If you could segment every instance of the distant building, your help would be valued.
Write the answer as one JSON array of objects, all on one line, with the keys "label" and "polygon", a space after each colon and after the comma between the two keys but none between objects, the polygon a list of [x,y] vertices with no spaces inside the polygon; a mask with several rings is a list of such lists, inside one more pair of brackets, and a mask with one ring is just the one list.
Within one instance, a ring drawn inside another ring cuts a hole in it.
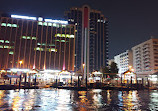
[{"label": "distant building", "polygon": [[92,9],[89,6],[85,5],[83,7],[79,8],[75,7],[70,9],[70,10],[65,12],[65,16],[68,20],[70,24],[74,24],[76,26],[76,30],[75,49],[75,70],[83,70],[83,64],[85,64],[84,71],[84,72],[89,74],[89,73],[94,71],[96,70],[100,70],[102,66],[106,66],[108,63],[108,21],[100,11]]},{"label": "distant building", "polygon": [[49,19],[45,19],[41,17],[32,17],[26,16],[12,15],[7,17],[1,16],[0,17],[0,68],[27,68],[48,69],[61,69],[74,70],[74,62],[75,36],[75,29],[74,25],[69,25],[67,21],[55,20]]},{"label": "distant building", "polygon": [[129,71],[129,66],[133,66],[133,60],[132,51],[130,50],[126,50],[126,51],[116,56],[114,56],[114,62],[116,63],[119,70],[118,73],[121,74],[127,71],[128,69]]},{"label": "distant building", "polygon": [[138,77],[142,77],[147,76],[150,74],[152,74],[158,71],[158,39],[152,39],[148,40],[142,43],[137,45],[132,48],[133,54],[133,65],[135,72],[136,73]]}]

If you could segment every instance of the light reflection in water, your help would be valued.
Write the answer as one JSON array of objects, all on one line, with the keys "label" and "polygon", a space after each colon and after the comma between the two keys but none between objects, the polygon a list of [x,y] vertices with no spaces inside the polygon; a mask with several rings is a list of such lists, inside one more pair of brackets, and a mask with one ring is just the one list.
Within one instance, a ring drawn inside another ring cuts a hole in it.
[{"label": "light reflection in water", "polygon": [[4,90],[0,90],[0,106],[1,108],[4,104],[3,100],[4,94]]},{"label": "light reflection in water", "polygon": [[127,111],[131,111],[139,109],[140,106],[138,102],[139,101],[139,97],[138,96],[137,91],[123,91],[122,94],[122,99],[119,94],[120,102],[121,103],[122,101],[123,109],[123,110]]},{"label": "light reflection in water", "polygon": [[119,111],[123,110],[127,111],[140,110],[158,110],[158,91],[127,91],[101,90],[97,89],[86,91],[76,91],[61,89],[41,89],[33,90],[35,89],[31,89],[27,90],[22,90],[18,91],[10,90],[3,91],[5,90],[0,90],[0,110],[9,110],[20,111],[22,110],[27,111],[31,110],[40,111],[77,111],[93,111],[97,110],[106,111],[119,110]]},{"label": "light reflection in water", "polygon": [[102,99],[102,95],[100,93],[103,91],[99,89],[94,89],[92,92],[94,93],[93,98],[94,103],[93,101],[94,106],[96,106],[96,108],[100,107],[104,104],[101,103]]},{"label": "light reflection in water", "polygon": [[158,92],[156,91],[154,91],[154,92],[150,94],[150,104],[149,102],[150,110],[152,110],[157,109],[158,111]]},{"label": "light reflection in water", "polygon": [[107,104],[110,104],[111,100],[110,95],[110,90],[107,90]]}]

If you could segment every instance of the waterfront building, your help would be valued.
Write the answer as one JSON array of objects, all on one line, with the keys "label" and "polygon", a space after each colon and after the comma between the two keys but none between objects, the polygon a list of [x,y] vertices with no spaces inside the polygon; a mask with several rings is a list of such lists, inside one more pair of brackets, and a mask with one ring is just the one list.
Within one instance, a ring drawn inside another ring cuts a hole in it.
[{"label": "waterfront building", "polygon": [[118,73],[121,74],[127,71],[128,69],[129,71],[129,66],[132,67],[133,65],[133,57],[132,50],[126,50],[126,51],[122,53],[115,56],[114,57],[114,62],[116,63],[119,70]]},{"label": "waterfront building", "polygon": [[133,47],[132,46],[133,56],[133,65],[135,72],[136,73],[138,77],[144,77],[149,75],[150,74],[156,73],[158,70],[158,39],[157,39],[151,38],[153,39],[150,39]]},{"label": "waterfront building", "polygon": [[80,8],[74,7],[70,9],[71,10],[65,12],[65,16],[70,24],[74,24],[76,26],[76,30],[75,49],[75,70],[78,71],[80,71],[79,70],[84,72],[84,75],[94,71],[96,70],[100,70],[101,68],[102,67],[107,65],[108,63],[108,21],[100,11],[92,9],[89,6],[85,5]]},{"label": "waterfront building", "polygon": [[74,67],[75,39],[75,29],[74,25],[70,25],[67,21],[57,20],[47,19],[40,17],[34,17],[15,15],[10,15],[8,16],[1,16],[0,19],[0,68],[2,69],[13,68],[28,68],[33,69],[31,68],[42,69],[50,69],[65,70],[65,69],[74,71]]}]

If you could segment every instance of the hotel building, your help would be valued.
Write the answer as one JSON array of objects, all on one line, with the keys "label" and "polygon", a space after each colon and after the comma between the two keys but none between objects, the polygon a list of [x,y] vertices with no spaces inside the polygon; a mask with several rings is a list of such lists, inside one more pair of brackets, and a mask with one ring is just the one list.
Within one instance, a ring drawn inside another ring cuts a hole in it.
[{"label": "hotel building", "polygon": [[150,74],[152,74],[158,71],[158,39],[150,39],[146,41],[133,47],[132,49],[133,53],[133,65],[135,72],[136,73],[138,77],[142,77],[147,76]]},{"label": "hotel building", "polygon": [[20,15],[13,15],[9,16],[0,16],[0,68],[2,69],[13,68],[31,68],[42,69],[58,69],[60,70],[65,69],[74,71],[74,63],[75,57],[74,59],[75,49],[75,26],[73,25],[69,25],[67,21],[57,20],[47,19],[40,17],[18,16]]},{"label": "hotel building", "polygon": [[70,9],[71,10],[65,12],[65,16],[70,24],[74,24],[76,26],[76,30],[75,49],[75,69],[76,71],[80,70],[83,71],[84,69],[84,74],[88,74],[93,71],[96,70],[100,70],[102,66],[106,66],[108,63],[108,21],[100,11],[92,9],[89,6],[85,5],[80,8],[74,7]]}]

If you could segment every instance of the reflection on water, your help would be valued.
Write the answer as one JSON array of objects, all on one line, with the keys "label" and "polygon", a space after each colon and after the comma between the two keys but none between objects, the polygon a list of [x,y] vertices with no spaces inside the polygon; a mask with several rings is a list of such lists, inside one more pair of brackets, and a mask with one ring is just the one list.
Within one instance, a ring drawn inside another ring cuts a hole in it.
[{"label": "reflection on water", "polygon": [[21,91],[15,90],[0,90],[0,110],[7,110],[22,111],[20,110],[28,111],[32,110],[41,111],[92,111],[98,110],[105,111],[109,111],[113,110],[120,111],[125,110],[123,111],[144,110],[158,110],[158,91],[149,91],[145,90],[143,91],[139,91],[133,90],[135,91],[129,91],[103,90],[97,89],[86,91],[76,91],[61,89],[36,89],[38,90],[32,89],[28,89],[30,90],[19,90]]}]

